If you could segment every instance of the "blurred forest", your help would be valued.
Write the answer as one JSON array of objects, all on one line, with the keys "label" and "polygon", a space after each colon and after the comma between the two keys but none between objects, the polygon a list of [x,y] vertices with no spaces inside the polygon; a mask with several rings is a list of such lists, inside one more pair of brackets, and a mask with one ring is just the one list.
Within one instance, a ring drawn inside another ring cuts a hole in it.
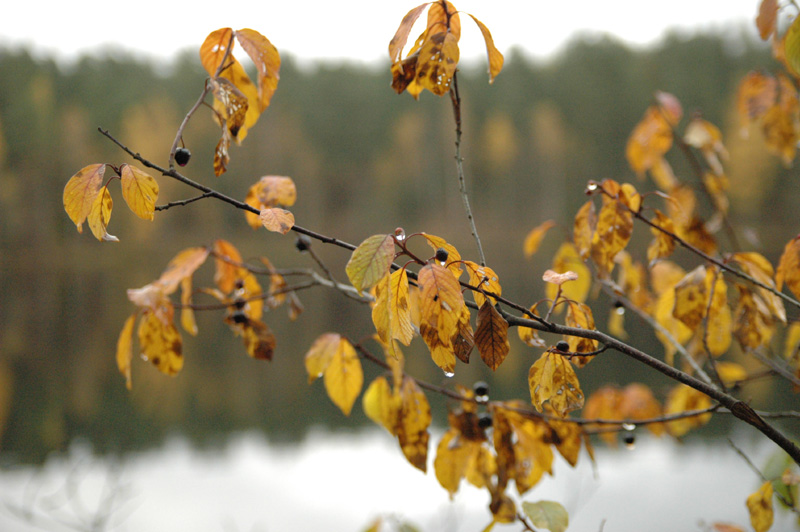
[{"label": "blurred forest", "polygon": [[[87,230],[80,236],[62,209],[62,190],[69,177],[86,164],[134,162],[97,132],[98,125],[153,161],[165,166],[174,132],[202,89],[205,76],[195,52],[183,54],[166,68],[119,55],[82,58],[66,66],[34,57],[26,50],[0,50],[0,451],[4,462],[38,461],[76,438],[86,438],[100,452],[121,451],[159,444],[170,433],[183,433],[202,445],[211,445],[232,430],[261,429],[271,438],[298,438],[314,423],[346,428],[366,421],[359,408],[347,419],[328,400],[321,385],[308,386],[301,358],[317,335],[334,328],[356,339],[372,334],[368,311],[336,292],[318,288],[298,294],[307,310],[293,323],[282,307],[264,318],[279,338],[275,358],[269,363],[250,359],[217,312],[198,314],[199,337],[184,336],[185,369],[175,378],[165,377],[145,363],[134,364],[133,391],[128,392],[113,360],[117,336],[132,308],[124,291],[156,279],[172,256],[182,249],[223,238],[234,243],[248,260],[266,255],[278,268],[313,267],[308,255],[296,252],[293,235],[282,236],[247,227],[242,213],[215,201],[202,201],[157,214],[150,224],[118,208],[108,228],[122,243],[98,243]],[[499,274],[505,293],[528,305],[543,296],[541,277],[563,236],[568,234],[588,179],[636,180],[624,158],[625,140],[658,89],[676,94],[690,115],[694,109],[722,129],[728,150],[733,218],[747,246],[775,262],[785,242],[797,233],[798,177],[765,150],[757,131],[743,141],[733,103],[737,83],[751,69],[774,69],[768,49],[740,34],[733,41],[730,35],[672,35],[651,49],[632,49],[605,36],[576,40],[547,62],[532,62],[519,51],[508,54],[502,75],[490,87],[483,66],[460,73],[467,183],[489,264]],[[293,209],[298,225],[355,243],[374,233],[425,231],[445,238],[470,259],[476,255],[459,196],[453,159],[454,130],[450,101],[424,94],[419,102],[391,91],[388,63],[379,69],[343,64],[302,67],[284,54],[280,85],[271,105],[241,147],[233,146],[228,173],[215,179],[211,163],[219,132],[208,112],[194,119],[183,139],[194,155],[184,173],[240,200],[262,175],[289,175],[297,182],[298,200]],[[512,353],[491,380],[493,398],[527,397],[527,368],[534,353],[512,337]],[[623,373],[625,383],[649,373],[610,352],[580,379],[587,392]],[[445,380],[420,341],[407,350],[409,371],[436,384]],[[549,218],[559,223],[532,261],[523,258],[522,241],[529,230]],[[630,340],[658,355],[663,350],[650,330],[628,317]],[[349,255],[315,242],[315,249],[341,280]],[[159,204],[193,196],[194,192],[162,178]],[[468,385],[490,372],[478,361],[458,369],[454,381]],[[689,174],[684,160],[671,161],[679,175]],[[665,380],[648,381],[658,393],[671,383]],[[650,232],[637,227],[633,236],[648,240]],[[605,328],[603,311],[595,310],[599,328]]]}]

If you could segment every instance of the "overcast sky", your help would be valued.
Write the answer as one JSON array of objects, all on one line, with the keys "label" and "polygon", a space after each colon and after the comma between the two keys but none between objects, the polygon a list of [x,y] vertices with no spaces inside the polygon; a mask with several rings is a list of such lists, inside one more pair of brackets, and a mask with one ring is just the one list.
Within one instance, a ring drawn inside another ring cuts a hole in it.
[{"label": "overcast sky", "polygon": [[[93,1],[18,0],[6,3],[0,22],[0,46],[32,46],[36,52],[68,60],[83,52],[101,52],[115,47],[165,59],[186,48],[196,49],[208,33],[220,27],[253,28],[267,36],[279,50],[303,59],[344,59],[369,62],[388,58],[387,46],[402,17],[421,0],[238,0],[222,2],[187,2],[164,0],[137,0],[133,2]],[[759,0],[672,0],[666,1],[621,0],[455,0],[456,7],[481,19],[493,33],[497,47],[504,53],[518,45],[531,57],[549,56],[575,33],[588,31],[611,33],[631,43],[648,44],[658,39],[667,28],[718,29],[731,25],[752,28]],[[477,28],[469,19],[463,19],[462,59],[473,59],[485,53]]]}]

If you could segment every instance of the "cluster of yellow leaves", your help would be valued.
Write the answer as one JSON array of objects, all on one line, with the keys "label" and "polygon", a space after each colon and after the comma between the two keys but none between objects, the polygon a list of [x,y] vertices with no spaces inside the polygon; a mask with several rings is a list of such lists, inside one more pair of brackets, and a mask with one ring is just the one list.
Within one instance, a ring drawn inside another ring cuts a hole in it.
[{"label": "cluster of yellow leaves", "polygon": [[[106,169],[110,166],[104,163],[87,165],[70,178],[65,187],[63,194],[63,203],[65,211],[77,227],[78,232],[82,232],[82,224],[87,221],[94,236],[101,241],[119,241],[117,237],[109,234],[107,228],[113,207],[113,203],[107,184],[103,182]],[[123,197],[131,210],[139,217],[146,220],[153,220],[159,188],[155,179],[142,170],[124,163],[119,169],[112,167],[117,173],[121,183]]]},{"label": "cluster of yellow leaves", "polygon": [[[406,91],[416,99],[422,91],[426,89],[439,96],[446,94],[451,88],[452,80],[457,68],[460,53],[458,43],[461,33],[461,25],[459,13],[448,0],[437,0],[419,5],[408,12],[403,19],[389,45],[389,54],[392,62],[391,69],[393,78],[392,87],[399,94]],[[486,44],[489,62],[489,78],[491,83],[502,69],[504,58],[495,46],[490,32],[486,26],[473,15],[469,15],[479,27]],[[427,22],[424,30],[403,60],[402,53],[414,24],[426,8],[428,8]]]},{"label": "cluster of yellow leaves", "polygon": [[[222,136],[215,150],[214,169],[217,176],[225,172],[230,159],[229,150],[231,141],[241,142],[269,104],[279,82],[280,57],[277,50],[268,39],[255,30],[249,29],[232,30],[231,28],[222,28],[209,34],[200,48],[200,57],[202,65],[211,78],[208,83],[214,99],[215,118],[222,128]],[[250,78],[242,65],[232,54],[236,39],[256,66],[257,74],[257,86]]]},{"label": "cluster of yellow leaves", "polygon": [[194,273],[204,264],[211,254],[215,260],[214,288],[203,288],[198,291],[214,297],[229,310],[224,320],[243,341],[248,354],[255,359],[271,360],[275,347],[275,336],[262,320],[265,303],[271,309],[288,301],[290,305],[290,316],[293,320],[303,309],[295,294],[289,290],[283,276],[274,270],[268,259],[262,258],[270,277],[270,290],[265,294],[255,275],[244,265],[237,249],[227,241],[217,240],[212,247],[196,247],[183,250],[172,259],[158,279],[140,288],[128,290],[128,297],[138,310],[126,320],[117,345],[117,358],[118,368],[125,378],[127,387],[131,389],[131,363],[133,352],[133,333],[137,317],[139,316],[138,341],[142,358],[152,363],[160,372],[174,376],[183,368],[182,338],[175,324],[175,305],[169,297],[181,286],[180,326],[192,336],[198,333],[192,303]]},{"label": "cluster of yellow leaves", "polygon": [[293,214],[281,206],[289,207],[295,204],[297,196],[296,188],[294,182],[291,178],[282,176],[264,176],[249,189],[245,199],[245,203],[259,210],[260,214],[255,214],[246,210],[245,215],[248,224],[255,229],[263,226],[271,231],[286,234],[294,225],[295,220]]},{"label": "cluster of yellow leaves", "polygon": [[[553,475],[552,466],[556,449],[573,467],[577,462],[582,440],[586,438],[579,425],[573,423],[550,421],[527,414],[526,406],[520,401],[494,402],[489,405],[487,413],[479,414],[472,390],[458,389],[463,398],[456,409],[448,413],[449,427],[438,444],[434,464],[436,478],[452,497],[458,491],[461,481],[465,480],[476,487],[488,490],[491,496],[490,509],[494,517],[493,523],[512,523],[517,517],[516,503],[505,493],[513,479],[518,494],[523,495],[539,482],[545,473]],[[486,427],[493,426],[491,438],[487,437]],[[490,424],[483,423],[481,419],[492,419]]]}]

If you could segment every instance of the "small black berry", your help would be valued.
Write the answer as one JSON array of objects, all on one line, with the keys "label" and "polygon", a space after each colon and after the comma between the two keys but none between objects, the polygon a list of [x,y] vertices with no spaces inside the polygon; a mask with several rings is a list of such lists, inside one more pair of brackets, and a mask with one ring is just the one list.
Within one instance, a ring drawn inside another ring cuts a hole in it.
[{"label": "small black berry", "polygon": [[488,395],[489,388],[487,383],[484,381],[476,381],[473,386],[473,390],[476,396],[480,397],[484,397]]},{"label": "small black berry", "polygon": [[311,240],[308,236],[303,234],[299,234],[295,242],[295,246],[298,251],[303,252],[308,250],[311,246]]},{"label": "small black berry", "polygon": [[238,324],[243,324],[248,322],[248,316],[240,309],[238,309],[230,314],[230,319],[233,323]]},{"label": "small black berry", "polygon": [[623,438],[623,441],[626,446],[631,446],[635,444],[635,435],[632,433],[626,433]]},{"label": "small black berry", "polygon": [[484,413],[479,416],[478,423],[479,427],[485,430],[486,429],[492,426],[493,423],[491,414],[487,413]]},{"label": "small black berry", "polygon": [[555,347],[558,351],[563,352],[569,352],[569,343],[565,341],[562,340],[557,343]]},{"label": "small black berry", "polygon": [[449,256],[449,252],[444,248],[440,247],[436,249],[435,255],[435,259],[440,262],[446,262]]},{"label": "small black berry", "polygon": [[189,161],[191,157],[191,153],[189,149],[185,148],[178,148],[175,152],[174,159],[177,164],[182,167],[186,165]]}]

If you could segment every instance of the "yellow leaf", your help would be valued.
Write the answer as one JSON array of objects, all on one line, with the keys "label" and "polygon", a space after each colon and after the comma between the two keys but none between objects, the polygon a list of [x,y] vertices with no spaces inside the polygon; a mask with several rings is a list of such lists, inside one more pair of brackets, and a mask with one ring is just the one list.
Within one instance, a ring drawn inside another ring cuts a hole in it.
[{"label": "yellow leaf", "polygon": [[349,416],[351,409],[363,386],[363,371],[360,361],[354,348],[346,339],[340,337],[338,345],[324,373],[324,381],[326,390],[331,400],[345,415]]},{"label": "yellow leaf", "polygon": [[107,187],[103,187],[102,192],[97,195],[87,219],[90,229],[95,237],[101,241],[119,242],[118,238],[112,235],[107,232],[107,227],[111,214],[113,206],[113,201]]},{"label": "yellow leaf", "polygon": [[746,503],[750,516],[751,525],[756,532],[767,532],[772,526],[774,517],[772,500],[773,494],[773,489],[771,481],[766,481],[758,490],[747,497]]},{"label": "yellow leaf", "polygon": [[727,286],[723,278],[715,268],[708,272],[707,284],[710,290],[713,290],[712,297],[708,308],[705,335],[706,344],[711,355],[717,357],[727,352],[732,342],[733,319],[731,310],[727,302]]},{"label": "yellow leaf", "polygon": [[[591,308],[582,303],[571,301],[567,303],[567,312],[565,322],[567,326],[579,328],[587,330],[595,330],[595,324]],[[568,340],[571,352],[580,353],[589,353],[597,350],[597,341],[590,339],[573,336],[570,336]],[[576,366],[581,367],[585,366],[591,359],[591,357],[579,357],[573,360]]]},{"label": "yellow leaf", "polygon": [[582,260],[588,258],[591,250],[593,233],[594,234],[597,222],[594,203],[590,199],[581,207],[576,215],[574,222],[573,235],[573,242]]},{"label": "yellow leaf", "polygon": [[[579,302],[585,302],[591,287],[592,277],[591,272],[582,260],[576,247],[572,244],[568,242],[564,242],[557,251],[553,259],[552,270],[557,273],[573,272],[577,275],[577,279],[572,282],[566,283],[561,286],[561,293],[564,298]],[[556,296],[558,287],[553,284],[548,284],[545,288],[545,292],[548,299],[553,300]]]},{"label": "yellow leaf", "polygon": [[289,232],[294,226],[295,221],[294,216],[290,211],[276,207],[262,209],[259,217],[261,222],[264,227],[271,231],[285,234]]},{"label": "yellow leaf", "polygon": [[748,376],[747,371],[740,364],[729,362],[717,362],[715,367],[720,379],[728,386],[732,386],[741,381],[745,380]]},{"label": "yellow leaf", "polygon": [[523,246],[523,250],[526,257],[529,258],[537,252],[544,237],[549,230],[557,224],[552,220],[547,220],[530,231],[526,237]]},{"label": "yellow leaf", "polygon": [[576,466],[579,456],[583,434],[583,430],[580,425],[572,422],[562,422],[549,420],[548,424],[555,432],[557,436],[555,446],[564,459],[572,466]]},{"label": "yellow leaf", "polygon": [[[668,396],[663,413],[667,415],[681,413],[689,411],[702,410],[711,407],[711,401],[709,397],[702,393],[684,384],[680,384],[672,389]],[[676,438],[684,435],[693,428],[699,427],[707,423],[711,418],[711,413],[706,413],[698,415],[667,422],[667,426],[670,433]]]},{"label": "yellow leaf", "polygon": [[78,232],[82,232],[82,225],[89,215],[102,186],[104,173],[106,168],[106,164],[93,164],[85,167],[72,176],[65,186],[63,194],[63,204],[66,212],[77,228]]},{"label": "yellow leaf", "polygon": [[394,258],[395,245],[392,235],[373,235],[362,242],[353,252],[346,267],[346,272],[353,286],[360,293],[373,287],[387,274]]},{"label": "yellow leaf", "polygon": [[385,276],[376,286],[376,300],[372,312],[372,319],[381,340],[387,346],[387,350],[395,357],[393,340],[398,340],[405,345],[409,345],[414,333],[411,318],[409,302],[409,288],[406,270],[403,268]]},{"label": "yellow leaf", "polygon": [[401,400],[401,409],[397,419],[396,432],[402,451],[409,462],[420,471],[427,472],[427,458],[429,435],[428,428],[432,420],[429,404],[425,395],[414,379],[405,376],[400,390]]},{"label": "yellow leaf", "polygon": [[273,355],[276,344],[275,336],[266,324],[257,320],[249,319],[244,326],[242,333],[246,350],[251,358],[263,360],[271,360]]},{"label": "yellow leaf", "polygon": [[158,280],[165,294],[170,294],[174,292],[182,281],[187,278],[191,278],[194,273],[206,260],[210,252],[209,248],[205,247],[194,247],[183,250],[176,255],[170,261]]},{"label": "yellow leaf", "polygon": [[489,82],[493,83],[494,79],[500,72],[503,66],[504,60],[503,56],[495,47],[493,39],[489,30],[484,24],[473,15],[469,14],[478,26],[484,39],[486,45],[489,64]]},{"label": "yellow leaf", "polygon": [[241,279],[243,275],[243,269],[240,265],[242,261],[241,255],[235,247],[225,240],[220,239],[215,241],[213,250],[215,257],[215,262],[216,270],[214,280],[217,286],[223,293],[227,294],[233,291],[236,281]]},{"label": "yellow leaf", "polygon": [[[282,206],[289,207],[293,205],[296,201],[297,194],[294,182],[291,178],[280,176],[264,176],[257,182],[251,186],[245,199],[245,203],[259,210],[270,207]],[[246,210],[245,215],[249,225],[255,229],[262,225],[259,219],[259,216]]]},{"label": "yellow leaf", "polygon": [[428,36],[419,52],[419,57],[417,61],[415,80],[421,88],[427,89],[439,97],[449,92],[452,78],[455,73],[459,58],[458,39],[451,31],[441,31]]},{"label": "yellow leaf", "polygon": [[403,48],[404,48],[411,30],[414,24],[426,7],[428,7],[429,3],[424,3],[412,9],[406,14],[392,39],[389,44],[389,55],[393,65],[399,62],[401,57]]},{"label": "yellow leaf", "polygon": [[[732,254],[731,259],[737,262],[744,272],[768,287],[775,289],[777,288],[773,280],[774,270],[771,263],[763,255],[753,252],[741,252]],[[768,306],[773,317],[779,319],[782,323],[786,323],[786,314],[782,299],[774,293],[764,288],[758,287],[755,291]]]},{"label": "yellow leaf", "polygon": [[508,324],[489,301],[485,301],[481,306],[477,318],[477,325],[474,338],[482,359],[494,372],[507,357],[510,347],[507,333]]},{"label": "yellow leaf", "polygon": [[[621,413],[621,407],[623,400],[623,394],[621,390],[615,386],[606,385],[593,392],[586,401],[584,409],[582,413],[584,418],[591,419],[620,420],[624,419]],[[617,442],[617,434],[614,432],[601,432],[599,435],[609,446],[615,446]],[[586,428],[603,427],[608,427],[608,425],[589,424]]]},{"label": "yellow leaf", "polygon": [[535,503],[527,502],[522,503],[523,510],[535,528],[536,527],[546,529],[552,532],[565,532],[569,522],[569,517],[565,508],[557,502],[543,500]]},{"label": "yellow leaf", "polygon": [[764,116],[769,109],[774,105],[777,95],[777,82],[773,76],[752,70],[740,83],[737,92],[737,111],[742,127],[742,133],[746,132],[750,124]]},{"label": "yellow leaf", "polygon": [[[526,327],[519,326],[517,329],[520,340],[528,346],[533,347],[543,348],[547,346],[546,342],[541,338],[539,336],[536,330]],[[537,316],[539,315],[536,309],[536,304],[529,309],[531,313]]]},{"label": "yellow leaf", "polygon": [[791,292],[798,298],[800,298],[800,234],[786,244],[778,265],[775,279],[776,289],[781,291],[785,282]]},{"label": "yellow leaf", "polygon": [[443,264],[458,280],[462,274],[461,260],[461,256],[457,249],[440,237],[425,233],[421,233],[426,239],[429,245],[435,250],[442,248],[448,252],[447,264]]},{"label": "yellow leaf", "polygon": [[304,361],[307,372],[309,376],[309,384],[318,378],[322,376],[329,366],[333,358],[339,347],[341,339],[340,335],[335,333],[325,333],[316,339],[304,357]]},{"label": "yellow leaf", "polygon": [[447,490],[452,500],[459,487],[461,481],[466,475],[470,459],[476,448],[480,445],[461,437],[459,432],[451,427],[443,436],[437,447],[436,456],[433,464],[436,477],[441,486]]},{"label": "yellow leaf", "polygon": [[126,378],[126,386],[128,390],[132,390],[131,371],[132,349],[132,338],[135,321],[137,315],[133,314],[126,320],[117,342],[116,359],[119,371]]},{"label": "yellow leaf", "polygon": [[546,352],[530,368],[528,380],[532,403],[540,413],[543,403],[547,401],[558,415],[564,416],[571,411],[581,408],[584,403],[584,397],[574,370],[569,362],[563,357],[556,353]]},{"label": "yellow leaf", "polygon": [[737,285],[739,296],[737,307],[735,311],[734,334],[738,342],[744,347],[755,349],[767,344],[771,338],[774,331],[774,326],[767,306],[759,297],[745,287]]},{"label": "yellow leaf", "polygon": [[647,256],[648,260],[651,265],[658,261],[671,255],[675,248],[676,243],[672,235],[675,235],[675,227],[673,221],[661,212],[656,209],[655,215],[651,222],[655,225],[663,229],[663,231],[651,227],[651,232],[655,237],[649,246],[647,252]]},{"label": "yellow leaf", "polygon": [[143,314],[139,324],[138,337],[142,357],[150,362],[162,373],[172,376],[176,375],[183,367],[182,342],[180,334],[173,324],[171,313],[167,322],[152,311],[146,310]]},{"label": "yellow leaf", "polygon": [[[653,312],[653,317],[679,344],[683,344],[691,338],[692,334],[692,330],[679,320],[674,317],[673,310],[675,307],[675,292],[674,287],[662,292],[656,302]],[[659,331],[657,331],[656,336],[662,343],[665,349],[665,361],[671,365],[676,350],[675,346],[670,339]]]},{"label": "yellow leaf", "polygon": [[[471,261],[462,261],[469,276],[469,282],[471,285],[498,296],[502,295],[502,291],[497,274],[490,268],[485,266],[481,266]],[[473,297],[478,307],[482,306],[486,298],[481,291],[473,291]],[[497,302],[491,295],[489,298],[493,304]]]},{"label": "yellow leaf", "polygon": [[[518,493],[523,494],[537,484],[545,473],[552,474],[552,467],[554,456],[550,444],[555,436],[550,426],[540,419],[532,419],[512,410],[502,408],[494,409],[495,431],[500,432],[500,443],[495,433],[495,447],[498,453],[498,470],[502,467],[509,476],[514,478]],[[516,409],[523,406],[521,401],[509,401],[506,405]]]},{"label": "yellow leaf", "polygon": [[675,287],[675,300],[673,310],[673,316],[679,320],[691,329],[697,328],[702,322],[708,306],[709,292],[709,284],[707,281],[707,275],[705,267],[701,265],[687,274]]},{"label": "yellow leaf", "polygon": [[670,149],[673,139],[670,124],[664,116],[658,106],[651,106],[647,110],[642,120],[637,124],[628,140],[626,148],[626,157],[631,168],[639,175],[650,169]]},{"label": "yellow leaf", "polygon": [[800,18],[795,18],[784,38],[784,43],[785,55],[788,65],[795,76],[800,75]]},{"label": "yellow leaf", "polygon": [[382,426],[393,435],[395,435],[396,426],[399,409],[399,401],[396,401],[389,384],[385,377],[379,376],[367,388],[362,399],[362,403],[363,409],[367,417],[377,424]]},{"label": "yellow leaf", "polygon": [[206,71],[210,76],[215,77],[218,75],[217,70],[221,66],[222,60],[229,46],[233,47],[234,43],[232,39],[233,36],[231,28],[221,28],[209,34],[203,43],[200,48],[200,56],[201,62]]},{"label": "yellow leaf", "polygon": [[418,284],[420,288],[420,306],[421,322],[426,324],[438,332],[438,336],[442,343],[449,345],[452,338],[456,333],[464,302],[459,283],[449,271],[437,264],[433,263],[425,266],[418,272]]},{"label": "yellow leaf", "polygon": [[258,95],[259,111],[262,112],[268,107],[279,82],[279,73],[281,62],[279,54],[277,50],[268,39],[255,30],[249,29],[241,29],[236,31],[236,36],[242,47],[256,66],[258,73]]},{"label": "yellow leaf", "polygon": [[794,322],[787,328],[786,337],[784,343],[784,359],[789,360],[797,356],[798,348],[800,345],[800,322]]},{"label": "yellow leaf", "polygon": [[233,82],[223,77],[209,79],[209,85],[215,98],[215,103],[214,108],[225,122],[225,127],[234,140],[245,125],[249,104],[247,96],[239,90]]},{"label": "yellow leaf", "polygon": [[430,4],[430,8],[428,12],[426,32],[430,35],[447,30],[454,35],[457,42],[460,38],[461,30],[460,17],[458,12],[454,5],[448,1],[443,2],[435,1]]},{"label": "yellow leaf", "polygon": [[223,127],[222,136],[215,149],[215,154],[213,164],[215,175],[218,177],[226,172],[230,159],[229,152],[231,137],[229,130]]},{"label": "yellow leaf", "polygon": [[139,217],[146,220],[154,220],[155,205],[158,195],[159,188],[158,184],[154,178],[145,172],[137,168],[124,163],[120,170],[122,191],[123,197],[131,210]]},{"label": "yellow leaf", "polygon": [[194,311],[191,307],[192,301],[192,276],[186,276],[181,281],[181,285],[182,289],[181,294],[181,324],[184,330],[193,336],[197,336],[198,330],[195,318]]},{"label": "yellow leaf", "polygon": [[592,239],[591,256],[598,268],[598,273],[602,279],[609,276],[614,267],[614,259],[618,253],[624,249],[630,240],[633,228],[633,216],[622,201],[617,200],[608,202],[602,207],[598,218],[597,227]]}]

